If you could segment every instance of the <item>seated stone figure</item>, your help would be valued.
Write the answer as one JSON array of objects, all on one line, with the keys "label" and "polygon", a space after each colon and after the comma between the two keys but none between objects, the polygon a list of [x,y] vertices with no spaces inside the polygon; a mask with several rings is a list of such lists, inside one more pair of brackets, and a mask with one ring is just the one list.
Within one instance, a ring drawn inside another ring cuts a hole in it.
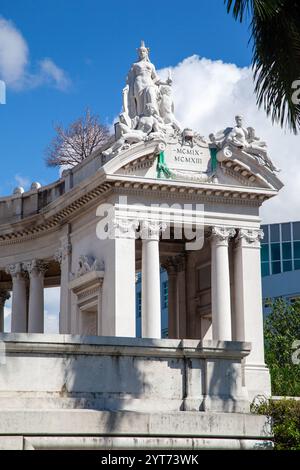
[{"label": "seated stone figure", "polygon": [[226,154],[226,149],[230,154],[230,146],[235,147],[247,153],[252,155],[262,164],[269,167],[273,171],[279,171],[274,165],[268,155],[267,148],[267,144],[255,135],[255,129],[251,127],[244,128],[243,123],[243,117],[239,115],[235,117],[236,125],[232,128],[229,127],[224,130],[214,134],[213,133],[209,135],[210,140],[221,150],[222,149]]},{"label": "seated stone figure", "polygon": [[[107,151],[103,151],[103,155],[108,156],[119,151],[128,147],[134,143],[141,142],[146,136],[143,131],[134,129],[128,125],[128,116],[124,113],[119,114],[119,122],[117,122],[115,126],[116,141]],[[131,126],[132,124],[130,119]]]},{"label": "seated stone figure", "polygon": [[173,128],[179,132],[181,131],[181,127],[179,123],[176,119],[174,115],[174,103],[172,97],[172,93],[171,86],[167,85],[160,85],[160,92],[159,111],[164,123],[169,126]]}]

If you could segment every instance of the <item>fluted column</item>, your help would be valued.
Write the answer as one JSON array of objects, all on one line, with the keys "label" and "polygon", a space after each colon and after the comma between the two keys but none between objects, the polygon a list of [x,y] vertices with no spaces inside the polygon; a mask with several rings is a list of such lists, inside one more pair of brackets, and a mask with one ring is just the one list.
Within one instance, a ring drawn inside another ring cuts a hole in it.
[{"label": "fluted column", "polygon": [[33,260],[33,261],[25,263],[24,264],[25,269],[28,271],[30,278],[29,306],[28,323],[28,333],[44,333],[44,274],[47,268],[46,264],[39,260]]},{"label": "fluted column", "polygon": [[12,305],[11,328],[11,332],[16,332],[23,333],[27,332],[27,308],[26,285],[26,275],[22,263],[16,263],[8,266],[6,270],[8,274],[12,275],[13,292],[12,297]]},{"label": "fluted column", "polygon": [[10,292],[6,289],[2,289],[1,287],[0,292],[0,332],[4,332],[4,308],[6,300],[8,300],[10,297]]},{"label": "fluted column", "polygon": [[160,280],[159,240],[160,232],[166,228],[166,225],[156,222],[151,222],[145,221],[141,223],[142,251],[142,338],[161,338],[161,313]]},{"label": "fluted column", "polygon": [[230,285],[229,262],[228,247],[229,239],[235,235],[235,231],[233,228],[221,227],[217,226],[212,228],[211,239],[211,256],[212,278],[211,284],[212,298],[212,329],[213,339],[218,340],[232,340],[231,329],[231,304]]}]

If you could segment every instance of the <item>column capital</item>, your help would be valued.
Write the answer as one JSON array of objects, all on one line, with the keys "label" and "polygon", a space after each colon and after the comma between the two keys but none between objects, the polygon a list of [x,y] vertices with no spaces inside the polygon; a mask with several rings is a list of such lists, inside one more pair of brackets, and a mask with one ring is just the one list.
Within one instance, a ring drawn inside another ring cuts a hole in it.
[{"label": "column capital", "polygon": [[6,300],[10,299],[10,292],[6,289],[0,288],[0,306],[3,307],[5,303]]},{"label": "column capital", "polygon": [[168,274],[168,276],[176,275],[177,273],[176,265],[174,262],[174,257],[168,257],[164,262],[162,265],[166,270]]},{"label": "column capital", "polygon": [[23,263],[18,262],[20,263],[11,264],[6,267],[6,273],[10,275],[11,275],[12,278],[17,278],[22,277],[26,274],[24,268]]},{"label": "column capital", "polygon": [[239,229],[237,234],[236,241],[237,244],[242,243],[246,245],[247,246],[251,246],[259,249],[261,240],[264,238],[264,233],[262,229]]},{"label": "column capital", "polygon": [[138,220],[134,219],[113,219],[109,224],[109,238],[126,238],[135,239],[136,237],[136,231],[138,228],[139,224]]},{"label": "column capital", "polygon": [[210,240],[218,245],[227,246],[230,238],[234,237],[236,233],[235,229],[231,227],[221,226],[213,226],[211,230],[211,235]]},{"label": "column capital", "polygon": [[44,275],[48,267],[48,266],[44,261],[35,259],[34,260],[24,263],[24,269],[28,272],[30,276],[39,276]]},{"label": "column capital", "polygon": [[156,221],[149,221],[145,220],[147,221],[142,221],[140,225],[140,234],[142,239],[145,240],[159,240],[160,233],[162,233],[167,228],[167,224]]},{"label": "column capital", "polygon": [[184,271],[186,266],[186,257],[185,253],[180,253],[180,254],[170,257],[167,258],[163,265],[166,270],[167,270],[169,276],[170,275],[175,274],[178,272]]},{"label": "column capital", "polygon": [[65,261],[72,251],[72,246],[70,242],[64,242],[59,249],[58,248],[54,254],[54,260],[58,262],[60,264]]}]

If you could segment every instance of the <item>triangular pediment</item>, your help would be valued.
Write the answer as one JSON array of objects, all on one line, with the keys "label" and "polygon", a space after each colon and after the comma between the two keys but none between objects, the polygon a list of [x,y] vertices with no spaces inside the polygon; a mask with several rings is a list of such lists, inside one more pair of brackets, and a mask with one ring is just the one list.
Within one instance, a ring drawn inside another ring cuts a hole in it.
[{"label": "triangular pediment", "polygon": [[236,149],[226,154],[213,148],[211,144],[206,142],[203,138],[199,137],[191,143],[184,142],[178,138],[169,139],[167,143],[158,139],[147,142],[141,142],[130,146],[108,161],[104,166],[105,173],[112,175],[134,176],[140,179],[157,179],[158,183],[167,180],[171,182],[191,182],[195,184],[209,183],[232,186],[241,186],[279,190],[283,185],[274,171],[253,156]]}]

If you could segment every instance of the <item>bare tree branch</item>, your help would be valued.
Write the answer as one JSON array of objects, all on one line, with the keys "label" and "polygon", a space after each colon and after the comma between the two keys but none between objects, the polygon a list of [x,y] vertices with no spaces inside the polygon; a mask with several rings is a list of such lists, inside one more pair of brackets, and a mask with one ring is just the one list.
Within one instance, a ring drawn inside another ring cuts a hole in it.
[{"label": "bare tree branch", "polygon": [[98,115],[92,115],[88,108],[84,115],[73,122],[66,128],[60,125],[54,127],[56,134],[45,151],[45,157],[47,165],[52,167],[56,167],[65,165],[73,167],[85,159],[94,151],[108,141],[110,135],[108,127],[100,123]]}]

